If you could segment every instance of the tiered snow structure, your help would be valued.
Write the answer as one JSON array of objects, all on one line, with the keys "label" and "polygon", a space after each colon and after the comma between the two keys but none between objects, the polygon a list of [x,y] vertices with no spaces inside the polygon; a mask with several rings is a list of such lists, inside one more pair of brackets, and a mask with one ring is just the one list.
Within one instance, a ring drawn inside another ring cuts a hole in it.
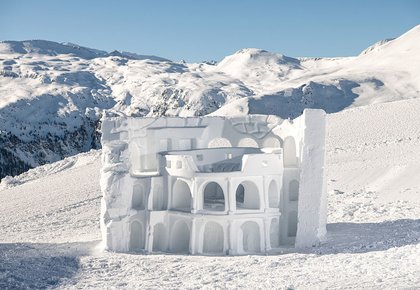
[{"label": "tiered snow structure", "polygon": [[304,111],[302,116],[292,121],[268,115],[252,115],[234,118],[214,117],[193,117],[189,118],[171,117],[150,118],[104,117],[102,124],[103,164],[101,184],[103,194],[101,218],[103,237],[106,249],[123,252],[134,251],[143,251],[147,252],[164,251],[180,253],[234,255],[252,253],[270,253],[285,247],[303,247],[315,245],[326,235],[325,137],[325,111],[309,109]]}]

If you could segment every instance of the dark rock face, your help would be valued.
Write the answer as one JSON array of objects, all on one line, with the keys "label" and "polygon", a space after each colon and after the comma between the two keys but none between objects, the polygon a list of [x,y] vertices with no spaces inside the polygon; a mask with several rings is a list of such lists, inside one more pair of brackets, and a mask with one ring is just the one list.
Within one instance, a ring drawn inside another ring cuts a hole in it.
[{"label": "dark rock face", "polygon": [[13,176],[17,175],[37,166],[57,161],[69,156],[88,151],[92,149],[98,149],[101,147],[100,140],[100,119],[95,120],[86,120],[83,125],[73,132],[65,132],[63,137],[54,136],[48,133],[46,137],[34,136],[33,140],[26,142],[9,133],[4,134],[0,136],[0,179],[8,175]]},{"label": "dark rock face", "polygon": [[13,176],[17,175],[30,169],[32,167],[18,158],[14,153],[7,150],[3,148],[0,148],[0,179],[8,175]]}]

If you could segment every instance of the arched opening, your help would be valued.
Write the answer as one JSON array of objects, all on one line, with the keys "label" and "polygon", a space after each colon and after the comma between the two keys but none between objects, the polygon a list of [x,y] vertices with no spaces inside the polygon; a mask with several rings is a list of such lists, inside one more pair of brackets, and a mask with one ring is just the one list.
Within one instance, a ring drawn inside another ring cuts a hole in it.
[{"label": "arched opening", "polygon": [[276,181],[272,180],[269,185],[268,191],[269,207],[272,208],[278,208],[279,206],[279,193]]},{"label": "arched opening", "polygon": [[162,188],[163,187],[159,185],[155,187],[153,191],[153,209],[156,210],[164,210],[166,207],[165,200]]},{"label": "arched opening", "polygon": [[295,140],[293,137],[289,136],[284,139],[283,148],[284,162],[284,166],[287,167],[296,167],[297,165],[296,145]]},{"label": "arched opening", "polygon": [[236,194],[236,204],[237,210],[246,209],[260,209],[260,203],[259,192],[257,187],[253,182],[249,181],[244,181],[237,187]]},{"label": "arched opening", "polygon": [[274,218],[275,219],[272,219],[270,226],[270,244],[271,248],[278,248],[280,245],[280,237],[279,224],[279,220]]},{"label": "arched opening", "polygon": [[133,251],[139,251],[144,249],[144,243],[145,243],[144,239],[143,226],[140,222],[136,221],[133,221],[130,226],[130,250]]},{"label": "arched opening", "polygon": [[190,233],[189,229],[187,225],[184,221],[179,221],[174,224],[171,234],[170,246],[170,250],[174,252],[183,253],[188,253],[189,251]]},{"label": "arched opening", "polygon": [[212,254],[222,254],[224,249],[224,234],[222,226],[215,222],[207,222],[204,229],[203,240],[203,253]]},{"label": "arched opening", "polygon": [[133,188],[132,199],[132,208],[138,210],[144,210],[145,208],[145,200],[144,189],[143,185],[139,184],[135,184]]},{"label": "arched opening", "polygon": [[175,209],[185,211],[190,211],[191,209],[192,195],[189,187],[187,183],[181,180],[176,180],[173,187],[172,196],[172,209]]},{"label": "arched opening", "polygon": [[288,216],[288,236],[291,237],[295,237],[297,232],[297,223],[298,221],[297,216],[297,212],[295,211],[291,211]]},{"label": "arched opening", "polygon": [[260,252],[260,236],[259,227],[257,223],[255,222],[249,221],[244,223],[241,227],[243,236],[243,248],[244,252],[251,253],[256,253]]},{"label": "arched opening", "polygon": [[167,243],[166,230],[164,224],[160,223],[154,226],[153,241],[153,251],[165,251],[166,249],[166,241]]},{"label": "arched opening", "polygon": [[259,148],[258,144],[254,139],[250,138],[241,138],[238,143],[238,147],[246,147]]},{"label": "arched opening", "polygon": [[225,198],[223,190],[219,184],[215,182],[209,182],[205,187],[203,193],[203,209],[215,211],[224,211],[225,209]]},{"label": "arched opening", "polygon": [[263,147],[266,148],[279,148],[281,147],[281,143],[278,138],[272,137],[268,137],[264,139],[263,143]]},{"label": "arched opening", "polygon": [[232,147],[232,146],[229,140],[225,138],[213,138],[208,144],[208,148],[217,148]]},{"label": "arched opening", "polygon": [[291,180],[289,184],[289,200],[292,201],[297,201],[299,197],[299,182],[296,180]]}]

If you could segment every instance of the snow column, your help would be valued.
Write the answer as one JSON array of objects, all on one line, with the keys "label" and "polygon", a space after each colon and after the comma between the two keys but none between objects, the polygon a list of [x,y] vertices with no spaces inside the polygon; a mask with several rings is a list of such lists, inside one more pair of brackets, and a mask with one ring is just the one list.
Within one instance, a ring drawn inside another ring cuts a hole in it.
[{"label": "snow column", "polygon": [[102,136],[101,140],[102,144],[102,161],[101,178],[100,183],[103,196],[101,202],[101,225],[102,237],[105,249],[117,251],[122,251],[127,252],[129,243],[127,236],[126,219],[130,210],[127,200],[126,193],[132,191],[133,185],[129,172],[127,157],[127,131],[120,128],[122,123],[126,120],[121,118],[117,119],[102,117]]},{"label": "snow column", "polygon": [[298,226],[295,244],[296,247],[309,247],[317,244],[325,237],[326,233],[327,203],[325,176],[325,148],[326,126],[326,114],[323,110],[313,109],[306,109],[303,114],[302,124],[303,128],[303,138],[301,156],[301,163],[300,182],[298,212]]}]

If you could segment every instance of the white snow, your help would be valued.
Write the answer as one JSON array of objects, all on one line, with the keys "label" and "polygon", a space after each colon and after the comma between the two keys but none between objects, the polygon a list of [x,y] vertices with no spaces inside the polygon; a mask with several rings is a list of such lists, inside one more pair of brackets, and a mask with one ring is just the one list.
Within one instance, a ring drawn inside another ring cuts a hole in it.
[{"label": "white snow", "polygon": [[67,170],[71,168],[76,168],[85,166],[86,164],[90,164],[101,158],[101,150],[92,150],[87,153],[81,153],[50,164],[48,164],[31,169],[17,176],[12,177],[8,176],[2,179],[0,185],[0,190],[17,186],[35,180],[39,179],[43,177],[58,173],[64,170]]},{"label": "white snow", "polygon": [[[394,40],[384,41],[369,48],[366,52],[354,57],[332,58],[290,58],[284,59],[281,55],[268,56],[269,53],[259,51],[262,66],[256,70],[255,58],[249,53],[238,52],[235,61],[230,61],[232,56],[226,58],[219,65],[223,71],[236,71],[239,75],[235,75],[249,87],[253,88],[256,94],[245,99],[228,104],[213,114],[222,115],[230,111],[237,114],[258,113],[274,114],[284,117],[294,117],[300,114],[305,107],[323,108],[327,113],[335,112],[348,108],[412,98],[418,98],[420,94],[420,66],[415,64],[420,64],[420,26],[417,26]],[[276,79],[268,76],[269,72],[276,72],[280,75]],[[270,59],[279,65],[275,66],[265,59]],[[241,102],[240,111],[237,110],[238,102]],[[257,54],[257,50],[251,50],[253,54]],[[259,73],[260,70],[267,70],[263,73]],[[248,66],[242,65],[246,61]],[[227,62],[229,69],[225,68]],[[248,110],[242,108],[248,106]]]},{"label": "white snow", "polygon": [[112,288],[215,288],[338,289],[348,288],[365,289],[416,289],[420,284],[420,169],[420,138],[419,123],[420,99],[415,99],[383,104],[377,104],[348,110],[327,116],[327,173],[329,200],[328,209],[328,238],[321,247],[286,252],[280,255],[266,256],[214,257],[159,254],[149,255],[123,254],[99,251],[100,235],[99,222],[100,200],[98,151],[74,158],[79,166],[74,166],[46,174],[48,167],[37,167],[28,177],[16,178],[24,184],[0,190],[0,262],[0,288],[43,288],[50,287],[66,289],[87,288],[97,289]]}]

